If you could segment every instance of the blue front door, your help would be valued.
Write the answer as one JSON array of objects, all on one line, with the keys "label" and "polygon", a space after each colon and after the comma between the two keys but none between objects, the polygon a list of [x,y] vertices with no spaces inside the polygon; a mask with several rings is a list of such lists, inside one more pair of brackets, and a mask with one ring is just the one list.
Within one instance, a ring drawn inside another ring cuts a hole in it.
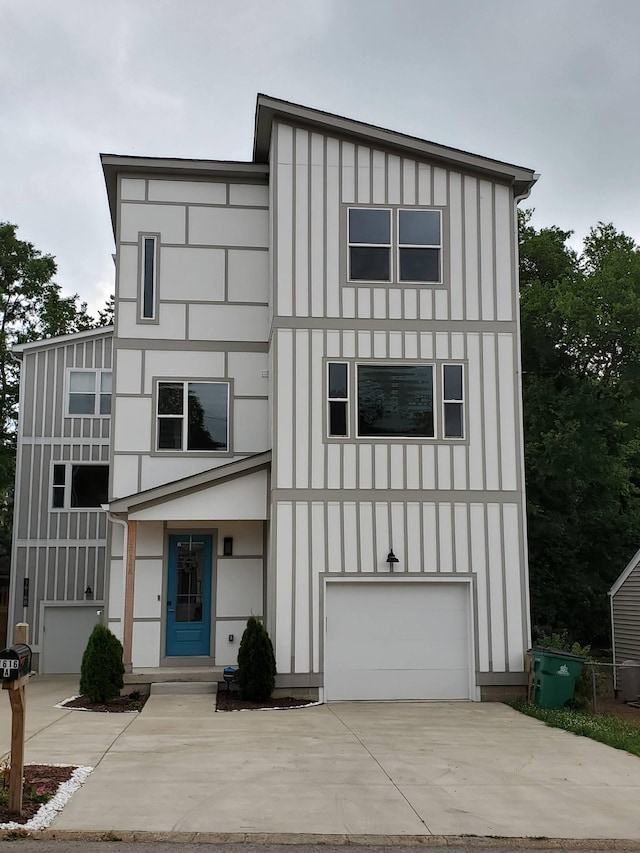
[{"label": "blue front door", "polygon": [[169,536],[166,637],[166,656],[201,656],[210,654],[212,549],[212,536],[186,534]]}]

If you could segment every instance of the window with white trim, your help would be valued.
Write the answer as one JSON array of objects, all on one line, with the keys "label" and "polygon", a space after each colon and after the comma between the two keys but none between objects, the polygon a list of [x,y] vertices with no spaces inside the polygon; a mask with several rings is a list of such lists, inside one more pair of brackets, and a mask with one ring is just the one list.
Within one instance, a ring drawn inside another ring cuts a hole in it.
[{"label": "window with white trim", "polygon": [[112,374],[110,370],[83,370],[69,369],[68,374],[68,414],[79,416],[103,416],[110,415],[111,409]]},{"label": "window with white trim", "polygon": [[348,363],[342,362],[328,362],[327,367],[327,379],[328,415],[327,420],[329,437],[348,437],[349,433],[349,376]]},{"label": "window with white trim", "polygon": [[53,463],[52,470],[51,505],[53,509],[99,508],[108,501],[108,490],[109,468],[108,464],[60,463]]},{"label": "window with white trim", "polygon": [[443,364],[442,368],[443,384],[443,434],[445,438],[464,438],[464,401],[463,366],[459,364]]},{"label": "window with white trim", "polygon": [[154,236],[141,235],[141,264],[140,311],[141,319],[153,320],[156,316],[156,289],[157,267],[157,254],[158,238]]},{"label": "window with white trim", "polygon": [[228,382],[216,381],[158,381],[157,386],[157,421],[156,450],[161,451],[210,451],[225,452],[229,450],[229,408],[230,386]]},{"label": "window with white trim", "polygon": [[347,275],[348,281],[431,284],[437,284],[442,282],[442,210],[430,208],[399,208],[394,218],[392,208],[350,207],[347,212],[348,271]]}]

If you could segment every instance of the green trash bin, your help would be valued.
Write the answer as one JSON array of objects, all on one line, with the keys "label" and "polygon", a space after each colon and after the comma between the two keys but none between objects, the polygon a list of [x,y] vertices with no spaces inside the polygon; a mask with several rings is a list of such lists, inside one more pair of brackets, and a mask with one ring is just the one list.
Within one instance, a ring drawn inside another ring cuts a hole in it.
[{"label": "green trash bin", "polygon": [[534,678],[533,703],[539,707],[549,709],[557,709],[562,708],[574,698],[576,678],[581,674],[585,658],[555,649],[534,647],[531,652]]}]

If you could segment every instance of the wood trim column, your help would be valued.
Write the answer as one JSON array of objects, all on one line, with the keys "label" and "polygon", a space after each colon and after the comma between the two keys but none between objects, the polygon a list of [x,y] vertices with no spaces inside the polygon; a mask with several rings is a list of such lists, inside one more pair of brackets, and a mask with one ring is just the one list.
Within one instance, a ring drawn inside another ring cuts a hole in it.
[{"label": "wood trim column", "polygon": [[133,624],[135,581],[135,570],[137,535],[137,521],[127,521],[127,545],[125,575],[123,642],[123,660],[125,672],[132,672],[132,646]]}]

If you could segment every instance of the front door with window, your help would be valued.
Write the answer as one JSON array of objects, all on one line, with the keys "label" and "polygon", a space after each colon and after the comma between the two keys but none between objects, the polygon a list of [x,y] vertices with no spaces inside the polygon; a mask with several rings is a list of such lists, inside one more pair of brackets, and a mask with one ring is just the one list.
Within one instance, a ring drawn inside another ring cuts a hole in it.
[{"label": "front door with window", "polygon": [[166,642],[166,656],[205,656],[210,654],[211,612],[212,537],[198,534],[183,534],[169,536],[169,551],[167,597]]}]

